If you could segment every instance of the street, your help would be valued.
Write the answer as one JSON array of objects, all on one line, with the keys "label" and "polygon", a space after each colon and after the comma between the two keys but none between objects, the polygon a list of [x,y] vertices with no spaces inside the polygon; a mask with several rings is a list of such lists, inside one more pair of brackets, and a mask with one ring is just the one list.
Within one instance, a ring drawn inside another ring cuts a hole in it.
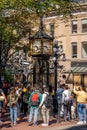
[{"label": "street", "polygon": [[77,125],[77,120],[73,121],[69,121],[65,122],[66,121],[61,121],[61,123],[56,123],[56,119],[55,118],[51,118],[50,121],[50,125],[48,127],[44,127],[40,125],[43,123],[41,117],[38,121],[38,125],[36,126],[28,126],[27,117],[24,117],[19,120],[16,126],[12,126],[11,128],[10,122],[9,115],[5,115],[4,117],[3,115],[3,124],[0,124],[0,130],[55,130],[53,129],[58,130],[87,130],[87,124],[85,125]]}]

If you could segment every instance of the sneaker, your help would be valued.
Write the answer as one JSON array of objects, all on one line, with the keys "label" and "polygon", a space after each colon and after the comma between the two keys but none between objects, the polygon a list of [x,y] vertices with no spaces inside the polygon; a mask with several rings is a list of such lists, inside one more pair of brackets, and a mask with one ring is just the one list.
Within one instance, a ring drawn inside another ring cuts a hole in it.
[{"label": "sneaker", "polygon": [[84,124],[86,124],[86,121],[83,121]]},{"label": "sneaker", "polygon": [[42,126],[48,126],[48,124],[43,123]]},{"label": "sneaker", "polygon": [[83,124],[83,123],[84,122],[80,121],[76,124],[80,125]]},{"label": "sneaker", "polygon": [[45,126],[47,124],[43,123],[42,126]]},{"label": "sneaker", "polygon": [[46,126],[49,126],[49,124],[46,124]]},{"label": "sneaker", "polygon": [[32,126],[37,126],[37,124],[33,124]]},{"label": "sneaker", "polygon": [[13,126],[14,124],[14,126],[18,124],[15,122],[14,122]]},{"label": "sneaker", "polygon": [[34,124],[30,122],[28,125],[30,126]]},{"label": "sneaker", "polygon": [[11,126],[13,126],[13,122],[11,122]]}]

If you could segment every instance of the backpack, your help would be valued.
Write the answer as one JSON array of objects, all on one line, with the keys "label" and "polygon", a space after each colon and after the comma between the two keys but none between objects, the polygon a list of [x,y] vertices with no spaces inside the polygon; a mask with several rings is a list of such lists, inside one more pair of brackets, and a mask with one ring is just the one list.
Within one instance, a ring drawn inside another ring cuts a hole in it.
[{"label": "backpack", "polygon": [[39,104],[39,93],[33,93],[31,99],[31,105],[34,106],[38,106]]},{"label": "backpack", "polygon": [[44,105],[48,108],[52,106],[52,101],[53,103],[52,98],[52,97],[49,93],[49,96],[48,93],[44,102]]}]

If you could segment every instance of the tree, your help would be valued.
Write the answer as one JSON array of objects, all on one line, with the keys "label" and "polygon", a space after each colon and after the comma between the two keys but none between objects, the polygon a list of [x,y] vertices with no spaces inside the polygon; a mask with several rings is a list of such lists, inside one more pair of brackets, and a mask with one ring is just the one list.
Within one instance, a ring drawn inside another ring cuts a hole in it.
[{"label": "tree", "polygon": [[[72,9],[74,8],[74,4],[72,4],[71,0],[1,0],[0,3],[0,69],[1,75],[7,63],[7,62],[12,54],[14,53],[16,49],[21,49],[25,46],[19,44],[22,37],[24,37],[29,36],[26,34],[29,34],[31,29],[32,27],[33,29],[34,23],[37,24],[38,24],[37,19],[39,16],[44,15],[49,15],[51,11],[52,12],[55,12],[56,10],[56,14],[61,14],[59,13],[66,15],[71,14]],[[10,53],[12,49],[13,49],[12,53]]]}]

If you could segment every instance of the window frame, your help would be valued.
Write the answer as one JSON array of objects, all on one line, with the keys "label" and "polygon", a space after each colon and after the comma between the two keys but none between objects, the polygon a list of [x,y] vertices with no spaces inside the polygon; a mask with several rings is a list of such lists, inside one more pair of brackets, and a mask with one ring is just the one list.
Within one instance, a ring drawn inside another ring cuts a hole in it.
[{"label": "window frame", "polygon": [[87,41],[83,41],[82,43],[81,41],[81,58],[87,58],[87,55],[86,57],[83,53],[83,44],[86,44],[87,46]]},{"label": "window frame", "polygon": [[55,26],[54,28],[54,23],[51,23],[49,24],[50,28],[50,35],[53,36],[54,36],[54,30]]},{"label": "window frame", "polygon": [[[86,33],[87,32],[87,27],[86,26],[87,26],[87,18],[81,20],[81,28],[82,28],[82,33]],[[86,23],[85,24],[82,23],[83,21],[86,21]],[[86,28],[85,28],[86,27]]]},{"label": "window frame", "polygon": [[[77,48],[77,42],[72,42],[71,45],[71,51],[72,49],[71,53],[72,51],[71,57],[73,58],[77,58],[77,54],[78,53],[74,54],[74,48],[72,47],[76,46]],[[76,47],[76,51],[77,53],[77,49]]]},{"label": "window frame", "polygon": [[[77,25],[77,20],[72,20],[71,23],[72,31],[71,29],[72,33],[72,34],[77,33]],[[76,22],[76,24],[73,23]],[[76,29],[72,29],[75,28],[76,28]],[[75,27],[75,26],[76,26],[76,27]]]}]

